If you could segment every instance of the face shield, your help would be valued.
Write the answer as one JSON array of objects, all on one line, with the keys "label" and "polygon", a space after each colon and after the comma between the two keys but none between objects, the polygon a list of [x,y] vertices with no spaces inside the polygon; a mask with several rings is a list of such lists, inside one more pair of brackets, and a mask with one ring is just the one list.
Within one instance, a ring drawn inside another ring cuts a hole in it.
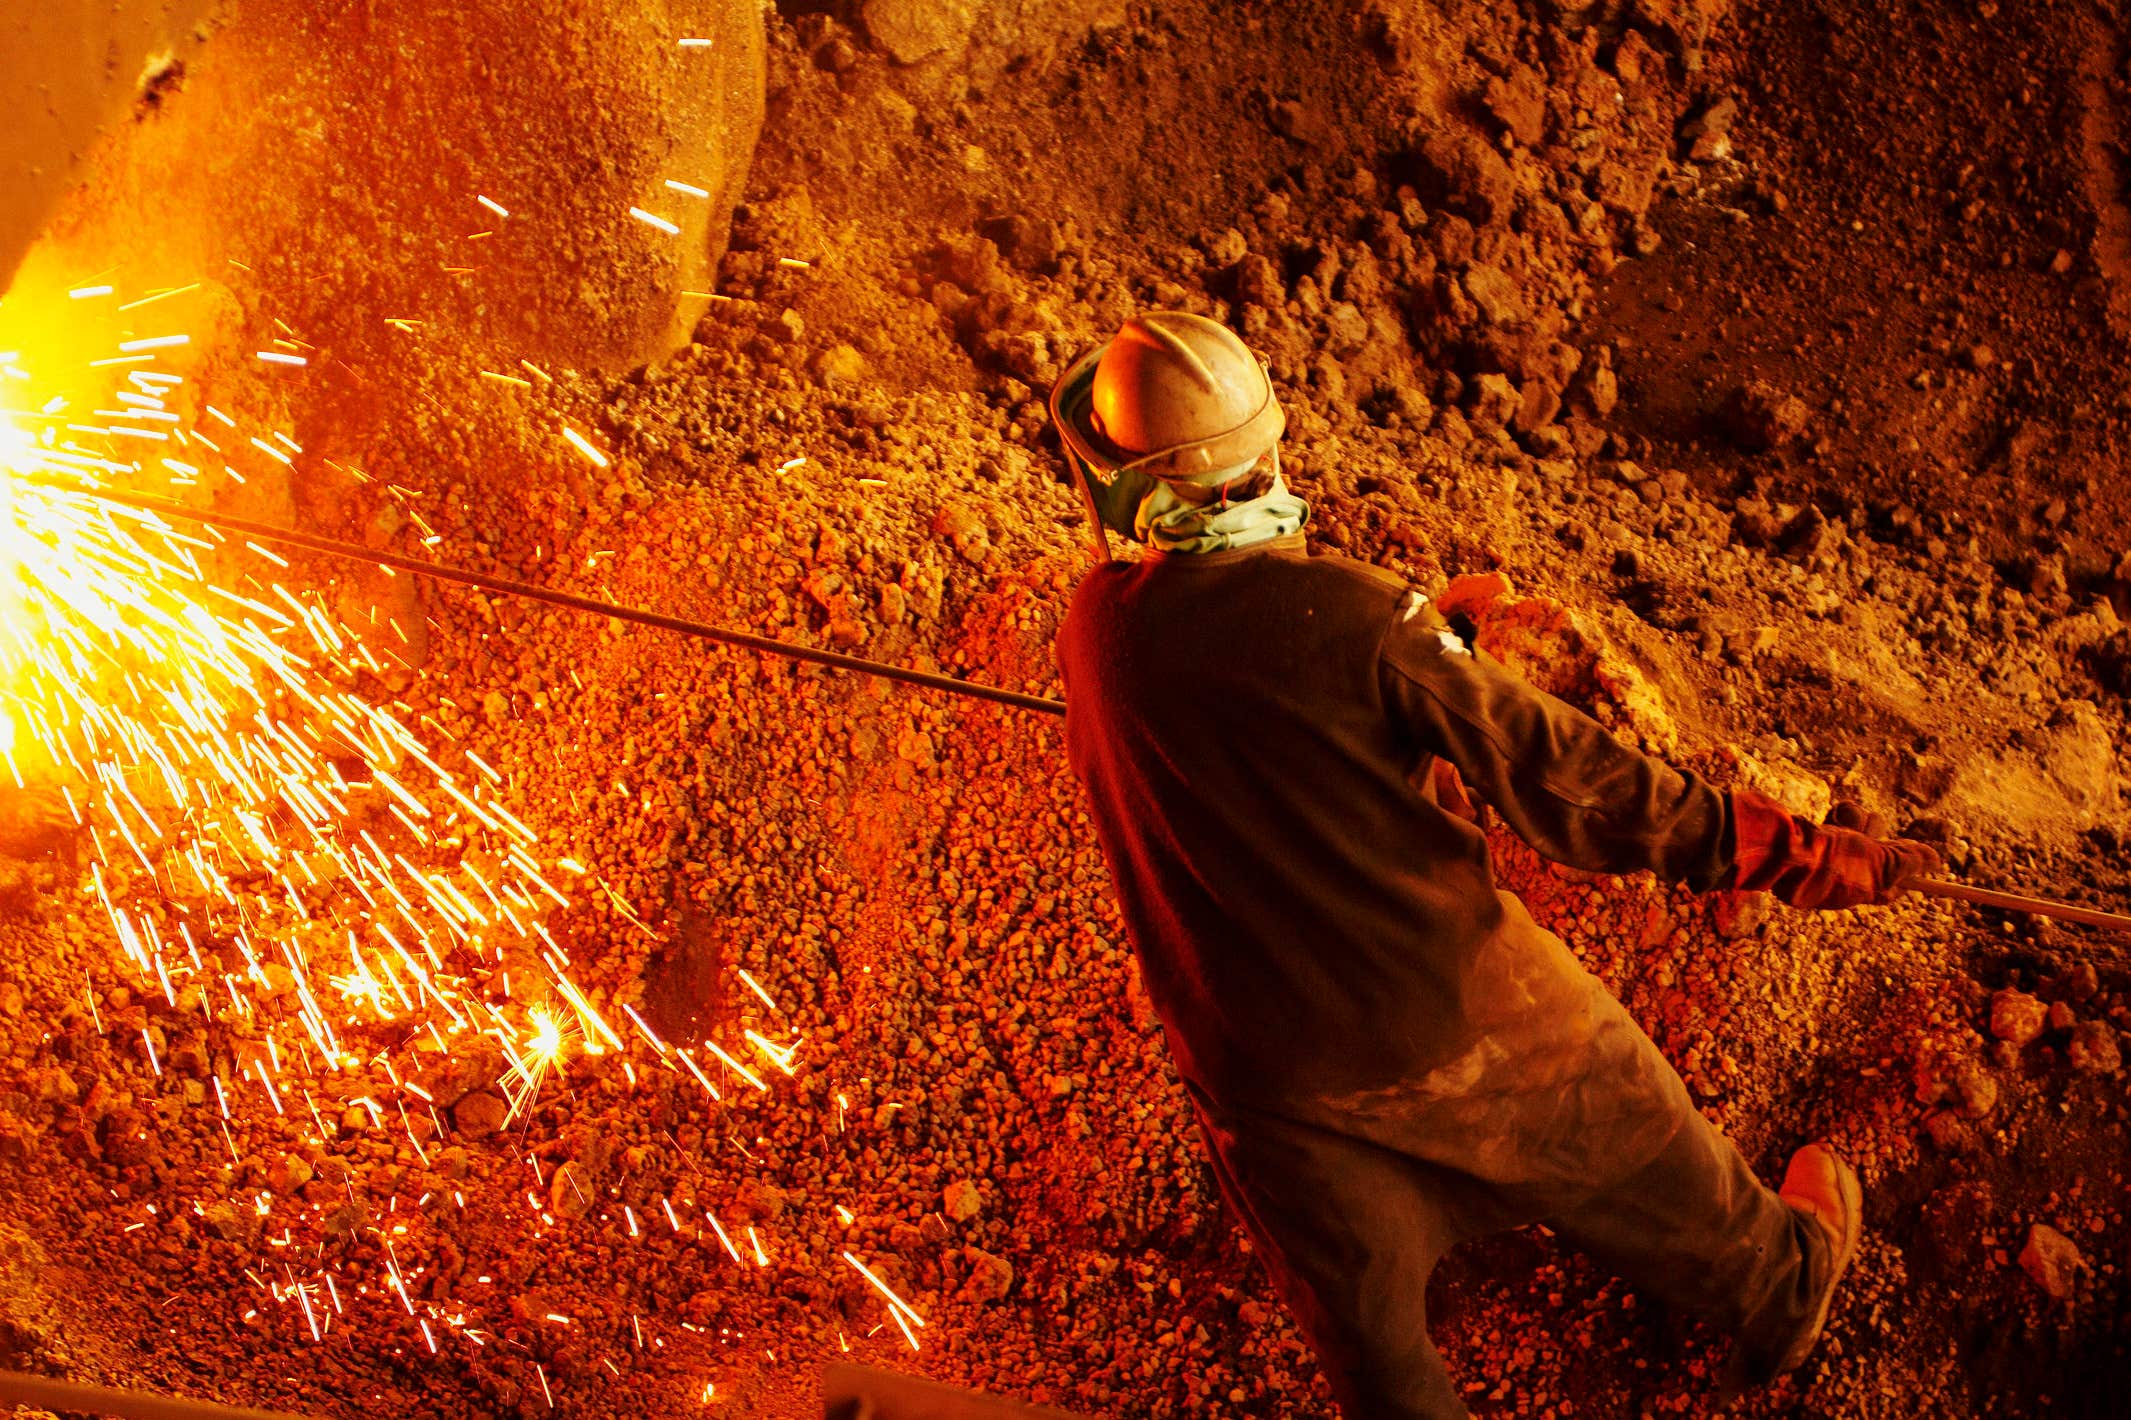
[{"label": "face shield", "polygon": [[1094,548],[1099,561],[1113,558],[1109,533],[1140,541],[1139,513],[1149,494],[1159,487],[1186,488],[1219,479],[1229,470],[1248,471],[1269,451],[1277,473],[1277,443],[1285,422],[1268,381],[1258,407],[1243,422],[1210,437],[1190,440],[1134,458],[1129,452],[1117,449],[1100,435],[1094,409],[1095,374],[1107,346],[1088,352],[1067,371],[1052,389],[1049,405],[1062,450],[1089,517]]},{"label": "face shield", "polygon": [[1054,388],[1050,402],[1054,423],[1061,432],[1060,446],[1091,523],[1091,535],[1099,561],[1114,557],[1108,538],[1111,532],[1134,540],[1137,509],[1157,482],[1141,469],[1106,467],[1080,453],[1077,440],[1066,436],[1063,431],[1087,427],[1091,417],[1095,360],[1081,360]]}]

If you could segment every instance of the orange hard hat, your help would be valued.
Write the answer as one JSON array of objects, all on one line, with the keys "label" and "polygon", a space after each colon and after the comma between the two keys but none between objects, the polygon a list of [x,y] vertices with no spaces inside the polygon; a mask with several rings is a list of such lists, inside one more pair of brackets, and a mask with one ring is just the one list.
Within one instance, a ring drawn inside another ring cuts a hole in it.
[{"label": "orange hard hat", "polygon": [[1052,393],[1052,413],[1062,439],[1087,464],[1106,473],[1137,471],[1164,482],[1204,482],[1221,473],[1244,470],[1277,445],[1286,423],[1265,369],[1238,336],[1217,321],[1186,312],[1158,311],[1127,320],[1112,340],[1082,357],[1062,377]]}]

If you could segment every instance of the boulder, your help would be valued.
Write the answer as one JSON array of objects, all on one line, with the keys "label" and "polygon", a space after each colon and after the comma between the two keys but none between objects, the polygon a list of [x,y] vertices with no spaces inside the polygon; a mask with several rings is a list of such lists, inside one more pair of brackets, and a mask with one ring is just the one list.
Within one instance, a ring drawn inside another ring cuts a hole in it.
[{"label": "boulder", "polygon": [[1803,436],[1809,417],[1809,410],[1801,399],[1765,381],[1754,380],[1734,390],[1723,411],[1724,426],[1734,442],[1746,451],[1757,452],[1779,448]]},{"label": "boulder", "polygon": [[509,1117],[509,1104],[501,1095],[491,1090],[481,1089],[466,1094],[453,1108],[453,1118],[461,1135],[470,1140],[485,1138],[503,1128]]},{"label": "boulder", "polygon": [[2112,1075],[2120,1070],[2122,1062],[2121,1049],[2116,1030],[2106,1021],[2088,1020],[2073,1024],[2067,1048],[2067,1058],[2073,1069],[2085,1073]]},{"label": "boulder", "polygon": [[[181,373],[206,368],[262,309],[377,387],[399,387],[385,361],[512,369],[516,360],[619,372],[685,344],[703,304],[683,291],[708,289],[765,109],[766,47],[757,0],[703,0],[684,22],[654,0],[529,0],[505,10],[420,0],[383,6],[319,6],[306,0],[245,0],[207,42],[185,53],[182,83],[158,95],[153,122],[114,125],[79,164],[81,179],[23,263],[18,283],[36,294],[66,291],[81,271],[114,270],[146,287],[214,278],[157,304],[151,333],[191,331],[194,347],[166,363]],[[391,316],[419,316],[421,341],[389,340]],[[298,401],[324,383],[296,375],[271,386]],[[201,4],[148,5],[127,1],[98,11],[199,11]],[[251,374],[253,344],[228,349],[229,363]],[[666,187],[672,178],[707,197]]]}]

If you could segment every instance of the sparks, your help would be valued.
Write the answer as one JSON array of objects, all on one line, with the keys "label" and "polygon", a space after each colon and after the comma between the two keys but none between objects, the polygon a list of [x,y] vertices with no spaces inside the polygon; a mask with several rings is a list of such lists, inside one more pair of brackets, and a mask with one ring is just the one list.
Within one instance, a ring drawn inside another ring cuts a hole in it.
[{"label": "sparks", "polygon": [[[847,1249],[842,1254],[843,1259],[863,1276],[891,1305],[891,1316],[897,1318],[899,1326],[904,1316],[921,1329],[926,1325],[922,1317]],[[905,1334],[913,1349],[917,1349],[916,1342],[905,1327]]]},{"label": "sparks", "polygon": [[604,469],[609,466],[610,460],[583,436],[570,426],[563,426],[561,431],[565,439],[596,467]]},{"label": "sparks", "polygon": [[[73,342],[87,353],[73,369],[38,371],[30,349],[8,349],[9,401],[36,414],[0,414],[0,769],[16,783],[54,785],[91,845],[86,887],[111,923],[121,970],[167,1002],[212,996],[259,1029],[260,1052],[238,1063],[278,1116],[293,1113],[277,1075],[355,1065],[340,1034],[358,1021],[461,1031],[486,1007],[471,972],[527,927],[537,895],[569,901],[541,882],[535,833],[493,797],[501,776],[460,779],[407,724],[352,689],[357,667],[378,668],[363,632],[299,582],[289,559],[258,543],[202,536],[154,515],[101,501],[101,492],[190,487],[243,445],[285,466],[304,450],[288,435],[193,400],[182,375],[155,367],[161,352],[190,343],[185,334],[132,336],[113,305],[80,310]],[[539,1068],[559,1068],[568,1034],[553,1014],[545,1025],[506,1006],[492,1027]],[[226,1144],[232,1105],[219,1072],[210,1078]],[[581,1018],[591,1002],[564,979],[553,986]],[[271,348],[256,353],[267,364],[304,365],[309,357]],[[220,940],[231,969],[202,958],[198,941]],[[172,912],[172,887],[203,903],[197,914]],[[460,851],[441,869],[429,861],[448,833]],[[308,1087],[297,1092],[318,1133],[326,1132]],[[164,1074],[154,1036],[143,1033],[144,1058]],[[417,1154],[424,1147],[403,1104],[397,1110]],[[355,1100],[382,1127],[376,1101]]]}]

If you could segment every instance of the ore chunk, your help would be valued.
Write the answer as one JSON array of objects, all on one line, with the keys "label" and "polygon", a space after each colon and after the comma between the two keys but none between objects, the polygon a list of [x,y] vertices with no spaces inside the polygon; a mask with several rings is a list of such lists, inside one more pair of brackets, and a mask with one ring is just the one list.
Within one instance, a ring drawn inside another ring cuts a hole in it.
[{"label": "ore chunk", "polygon": [[2067,1053],[2070,1064],[2075,1070],[2088,1073],[2115,1074],[2121,1067],[2121,1049],[2115,1029],[2106,1021],[2081,1021],[2073,1027]]},{"label": "ore chunk", "polygon": [[1755,380],[1735,389],[1724,411],[1725,428],[1736,444],[1749,451],[1766,451],[1779,448],[1799,438],[1804,432],[1809,416],[1808,408],[1802,400],[1765,381]]},{"label": "ore chunk", "polygon": [[2067,1300],[2073,1292],[2077,1272],[2085,1263],[2075,1244],[2055,1228],[2040,1223],[2032,1225],[2026,1243],[2018,1258],[2019,1265],[2041,1289],[2054,1299]]},{"label": "ore chunk", "polygon": [[507,1102],[498,1094],[485,1089],[470,1092],[454,1106],[453,1116],[460,1133],[468,1139],[482,1139],[502,1128],[508,1117],[509,1108]]},{"label": "ore chunk", "polygon": [[964,1247],[963,1256],[971,1269],[960,1293],[961,1299],[976,1302],[998,1301],[1006,1297],[1011,1288],[1014,1278],[1013,1266],[1004,1258],[975,1247]]},{"label": "ore chunk", "polygon": [[982,1201],[978,1186],[965,1179],[959,1179],[950,1183],[943,1192],[943,1206],[948,1216],[955,1221],[964,1222],[974,1217],[981,1211]]},{"label": "ore chunk", "polygon": [[1997,992],[1992,999],[1991,1016],[1991,1033],[1997,1038],[2017,1047],[2023,1047],[2036,1039],[2043,1031],[2047,1010],[2042,1002],[2027,993],[2008,988]]}]

